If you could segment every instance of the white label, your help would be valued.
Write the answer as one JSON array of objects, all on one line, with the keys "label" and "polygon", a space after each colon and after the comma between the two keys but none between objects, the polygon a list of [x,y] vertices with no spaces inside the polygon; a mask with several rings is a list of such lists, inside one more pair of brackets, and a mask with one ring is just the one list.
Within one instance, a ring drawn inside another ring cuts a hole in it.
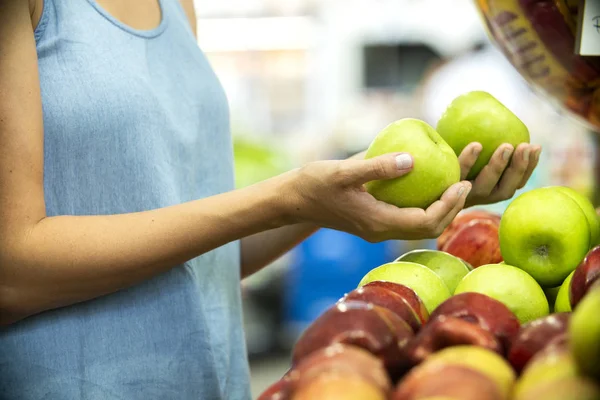
[{"label": "white label", "polygon": [[580,0],[580,9],[578,29],[578,34],[576,48],[576,53],[583,56],[600,56],[600,0]]}]

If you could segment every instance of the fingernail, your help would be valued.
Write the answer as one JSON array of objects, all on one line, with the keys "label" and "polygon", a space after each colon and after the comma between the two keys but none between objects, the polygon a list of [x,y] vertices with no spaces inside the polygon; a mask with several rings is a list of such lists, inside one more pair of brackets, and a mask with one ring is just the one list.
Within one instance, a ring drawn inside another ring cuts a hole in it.
[{"label": "fingernail", "polygon": [[475,147],[472,152],[473,155],[478,157],[481,152],[482,148],[478,147]]},{"label": "fingernail", "polygon": [[413,166],[413,161],[412,157],[408,154],[401,154],[397,156],[396,155],[396,160],[397,168],[401,170],[407,169]]},{"label": "fingernail", "polygon": [[527,148],[524,150],[523,157],[526,162],[529,162],[530,158],[530,149],[528,148]]},{"label": "fingernail", "polygon": [[510,158],[512,154],[513,149],[505,149],[503,153],[503,159],[506,161],[508,161]]}]

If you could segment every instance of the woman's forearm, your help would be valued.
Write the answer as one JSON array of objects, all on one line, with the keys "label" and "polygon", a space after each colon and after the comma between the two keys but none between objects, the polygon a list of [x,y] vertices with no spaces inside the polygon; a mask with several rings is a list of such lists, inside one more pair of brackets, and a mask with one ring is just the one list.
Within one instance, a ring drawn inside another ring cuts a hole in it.
[{"label": "woman's forearm", "polygon": [[138,213],[107,216],[61,216],[45,218],[13,237],[0,251],[0,312],[0,324],[5,324],[16,318],[20,318],[46,310],[72,304],[101,296],[135,284],[167,270],[181,263],[235,240],[267,230],[279,228],[286,223],[286,211],[280,188],[289,175],[283,176],[240,190],[168,208]]},{"label": "woman's forearm", "polygon": [[285,226],[271,230],[258,233],[243,239],[241,249],[241,269],[242,277],[247,277],[258,271],[265,266],[278,259],[298,244],[318,230],[316,225],[308,223]]}]

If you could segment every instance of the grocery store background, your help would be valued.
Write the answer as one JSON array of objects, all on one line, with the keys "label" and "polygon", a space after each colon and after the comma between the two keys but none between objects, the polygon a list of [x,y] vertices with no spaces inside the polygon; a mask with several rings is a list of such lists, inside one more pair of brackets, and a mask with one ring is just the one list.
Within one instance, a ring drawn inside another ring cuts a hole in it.
[{"label": "grocery store background", "polygon": [[[553,184],[570,186],[590,196],[593,192],[594,137],[581,126],[539,99],[488,40],[472,0],[196,0],[198,16],[198,42],[211,61],[229,96],[235,142],[237,185],[242,187],[316,159],[345,157],[365,149],[376,134],[389,123],[404,117],[420,118],[434,126],[446,106],[457,95],[472,90],[486,90],[503,102],[528,125],[533,141],[545,146],[539,169],[526,189]],[[243,283],[246,334],[255,396],[287,371],[290,348],[303,328],[346,292],[354,288],[364,273],[412,248],[431,248],[435,242],[395,242],[371,244],[346,234],[324,230],[308,240],[293,252]],[[502,212],[504,203],[491,207]]]}]

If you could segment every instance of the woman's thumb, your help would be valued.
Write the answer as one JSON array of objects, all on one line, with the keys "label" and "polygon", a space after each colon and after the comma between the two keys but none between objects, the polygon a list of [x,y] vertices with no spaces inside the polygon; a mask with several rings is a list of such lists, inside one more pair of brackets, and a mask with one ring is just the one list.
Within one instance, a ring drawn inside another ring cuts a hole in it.
[{"label": "woman's thumb", "polygon": [[404,175],[408,173],[413,169],[414,161],[411,155],[406,153],[394,153],[380,156],[369,159],[358,161],[359,165],[356,171],[356,177],[359,183],[365,183],[376,180],[393,179]]}]

